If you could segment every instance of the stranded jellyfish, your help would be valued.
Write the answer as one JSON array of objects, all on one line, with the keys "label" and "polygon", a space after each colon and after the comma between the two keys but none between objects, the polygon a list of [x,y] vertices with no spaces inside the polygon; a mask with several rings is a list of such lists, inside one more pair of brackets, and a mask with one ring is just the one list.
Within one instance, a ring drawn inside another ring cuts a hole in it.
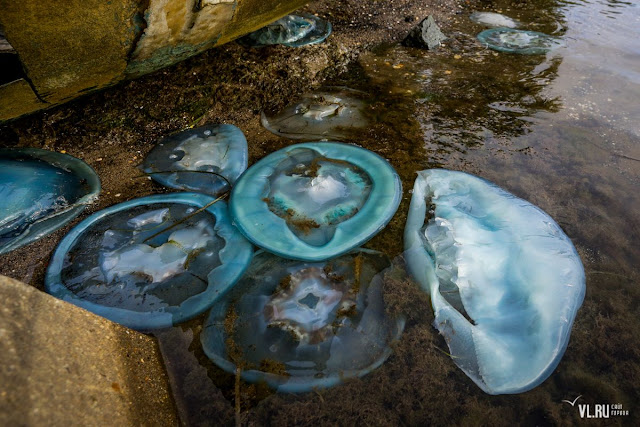
[{"label": "stranded jellyfish", "polygon": [[326,139],[339,139],[346,138],[355,131],[365,128],[370,123],[364,114],[366,104],[365,99],[367,94],[357,90],[335,87],[321,92],[303,95],[300,100],[286,107],[281,112],[270,114],[263,112],[261,120],[264,127],[275,134],[293,139],[305,139],[309,140]]},{"label": "stranded jellyfish", "polygon": [[160,184],[173,188],[204,193],[216,196],[228,190],[242,172],[246,169],[248,156],[247,142],[241,130],[235,126],[227,124],[209,125],[177,133],[159,141],[146,157],[142,166],[143,171]]},{"label": "stranded jellyfish", "polygon": [[47,272],[45,286],[50,294],[131,328],[145,330],[166,327],[190,319],[210,307],[218,297],[236,282],[250,262],[252,251],[251,244],[239,234],[229,221],[226,204],[204,194],[188,193],[176,193],[140,198],[116,205],[95,213],[75,227],[61,242],[55,252]]},{"label": "stranded jellyfish", "polygon": [[11,251],[38,239],[58,229],[73,219],[90,203],[96,199],[100,191],[100,181],[93,169],[81,160],[68,155],[40,149],[25,148],[23,149],[0,149],[0,254]]},{"label": "stranded jellyfish", "polygon": [[247,46],[256,47],[261,47],[269,45],[279,44],[291,47],[299,47],[323,42],[330,34],[332,30],[332,26],[329,22],[310,14],[301,14],[299,15],[288,15],[266,26],[247,35],[240,39],[241,43]]},{"label": "stranded jellyfish", "polygon": [[364,375],[380,366],[391,353],[389,344],[400,336],[404,325],[404,319],[390,317],[385,311],[382,289],[383,270],[391,265],[385,255],[374,251],[359,249],[329,261],[311,263],[284,259],[263,251],[258,252],[246,274],[212,309],[202,331],[201,340],[205,352],[212,361],[228,372],[235,373],[238,367],[244,379],[251,382],[263,381],[279,391],[290,392],[302,392],[335,385],[345,379]]},{"label": "stranded jellyfish", "polygon": [[480,32],[477,37],[482,44],[494,50],[510,53],[527,54],[543,54],[562,45],[562,40],[539,32],[512,29],[510,28],[494,28]]},{"label": "stranded jellyfish", "polygon": [[454,361],[481,389],[490,394],[512,394],[530,390],[545,380],[557,366],[567,346],[574,317],[585,295],[585,275],[581,261],[572,243],[552,218],[535,206],[480,178],[460,172],[441,170],[426,170],[419,173],[415,184],[405,231],[405,257],[409,270],[424,290],[430,294],[435,316],[435,325],[446,340]]},{"label": "stranded jellyfish", "polygon": [[235,184],[230,201],[230,210],[234,223],[246,237],[260,247],[287,258],[315,261],[337,256],[359,246],[368,240],[386,225],[398,208],[401,196],[401,185],[399,177],[387,161],[371,151],[351,145],[331,142],[318,142],[292,145],[267,156],[248,169]]},{"label": "stranded jellyfish", "polygon": [[473,12],[469,17],[472,21],[478,24],[489,27],[517,28],[521,24],[516,20],[504,15],[498,13],[492,12]]}]

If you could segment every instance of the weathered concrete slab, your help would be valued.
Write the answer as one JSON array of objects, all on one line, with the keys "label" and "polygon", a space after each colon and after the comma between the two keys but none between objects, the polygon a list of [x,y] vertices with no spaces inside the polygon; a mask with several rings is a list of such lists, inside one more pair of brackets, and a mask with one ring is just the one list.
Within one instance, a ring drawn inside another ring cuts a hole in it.
[{"label": "weathered concrete slab", "polygon": [[155,340],[150,337],[125,328],[70,304],[63,302],[18,281],[0,275],[0,380],[0,425],[50,426],[63,425],[177,425],[175,407],[171,399],[167,381]]}]

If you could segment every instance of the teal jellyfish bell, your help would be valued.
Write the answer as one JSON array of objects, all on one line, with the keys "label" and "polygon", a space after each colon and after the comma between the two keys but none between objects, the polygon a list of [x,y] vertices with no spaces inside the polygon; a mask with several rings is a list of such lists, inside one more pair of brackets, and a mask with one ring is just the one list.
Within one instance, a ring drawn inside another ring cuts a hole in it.
[{"label": "teal jellyfish bell", "polygon": [[100,181],[94,170],[84,162],[72,156],[52,151],[30,148],[0,150],[0,254],[11,251],[34,241],[62,227],[82,212],[86,206],[97,198],[100,191]]},{"label": "teal jellyfish bell", "polygon": [[250,167],[235,184],[230,200],[230,211],[235,225],[250,240],[259,247],[286,258],[311,261],[325,260],[343,254],[367,241],[381,230],[391,220],[399,205],[402,193],[400,180],[396,172],[386,160],[371,151],[353,145],[331,142],[317,142],[291,145],[267,156]]}]

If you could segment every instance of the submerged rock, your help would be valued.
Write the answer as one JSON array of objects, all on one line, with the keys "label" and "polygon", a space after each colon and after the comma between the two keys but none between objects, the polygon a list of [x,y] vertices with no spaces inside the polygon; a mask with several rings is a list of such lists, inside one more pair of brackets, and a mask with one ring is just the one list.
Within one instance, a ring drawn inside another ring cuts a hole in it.
[{"label": "submerged rock", "polygon": [[261,47],[269,45],[279,44],[291,47],[299,47],[323,42],[331,33],[332,27],[329,22],[313,15],[307,14],[292,14],[284,17],[262,28],[247,35],[240,39],[240,43],[253,47]]},{"label": "submerged rock", "polygon": [[494,50],[510,53],[527,54],[543,54],[564,44],[560,39],[539,32],[520,30],[508,28],[494,28],[483,31],[476,36],[481,43]]},{"label": "submerged rock", "polygon": [[346,88],[334,88],[333,90],[303,95],[300,100],[287,106],[284,110],[275,114],[262,113],[261,121],[264,127],[275,134],[293,139],[305,139],[309,140],[326,139],[337,139],[348,138],[353,132],[366,127],[369,123],[364,113],[366,93]]},{"label": "submerged rock", "polygon": [[430,15],[423,20],[415,27],[411,30],[402,42],[403,45],[409,47],[425,48],[431,50],[437,49],[446,38],[434,20],[433,16]]},{"label": "submerged rock", "polygon": [[235,126],[228,124],[204,126],[180,132],[160,140],[157,144],[149,153],[143,162],[142,169],[156,181],[163,185],[173,188],[204,193],[216,196],[225,191],[229,191],[231,186],[240,175],[247,168],[248,156],[247,141],[242,131]]},{"label": "submerged rock", "polygon": [[571,241],[548,215],[535,206],[477,177],[463,173],[444,170],[428,170],[420,172],[415,184],[405,231],[405,255],[408,268],[424,290],[430,294],[435,316],[434,325],[445,338],[454,362],[483,390],[490,394],[520,393],[532,389],[546,379],[558,364],[567,346],[574,317],[585,295],[585,275],[581,261]]},{"label": "submerged rock", "polygon": [[204,350],[211,360],[227,372],[235,373],[238,366],[245,381],[256,382],[262,381],[281,392],[301,392],[337,385],[345,379],[364,375],[380,366],[391,353],[390,343],[399,337],[404,327],[404,320],[386,315],[382,291],[382,271],[390,266],[388,258],[379,252],[360,249],[330,261],[311,263],[283,259],[262,251],[257,253],[246,275],[212,310],[204,326],[201,337]]},{"label": "submerged rock", "polygon": [[251,259],[252,247],[229,222],[226,204],[221,201],[211,204],[215,199],[202,194],[188,193],[177,193],[136,199],[99,211],[82,222],[63,239],[56,250],[49,266],[45,280],[45,288],[50,294],[131,328],[145,330],[166,327],[189,319],[204,311],[241,276]]},{"label": "submerged rock", "polygon": [[478,24],[490,27],[515,28],[519,27],[520,25],[519,21],[498,13],[492,12],[474,12],[469,16],[470,20]]},{"label": "submerged rock", "polygon": [[26,148],[22,149],[0,149],[0,255],[32,242],[62,227],[78,215],[87,205],[96,199],[100,191],[100,181],[94,170],[81,160],[65,154],[39,149]]},{"label": "submerged rock", "polygon": [[394,169],[382,158],[368,150],[350,145],[331,142],[319,142],[292,145],[267,156],[248,169],[235,184],[230,200],[230,210],[235,224],[244,235],[258,246],[286,258],[315,261],[337,256],[363,244],[385,226],[397,210],[401,196],[401,183]]}]

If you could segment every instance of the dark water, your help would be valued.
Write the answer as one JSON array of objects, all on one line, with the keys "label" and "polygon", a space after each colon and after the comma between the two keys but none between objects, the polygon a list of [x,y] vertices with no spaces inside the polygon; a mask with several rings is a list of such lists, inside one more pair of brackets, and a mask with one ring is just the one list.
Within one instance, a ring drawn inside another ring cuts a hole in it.
[{"label": "dark water", "polygon": [[541,207],[557,221],[577,247],[587,273],[587,295],[577,318],[565,357],[549,380],[531,392],[506,398],[483,395],[444,355],[433,349],[447,346],[430,327],[430,317],[410,321],[395,355],[379,371],[355,382],[315,395],[275,395],[263,387],[236,383],[234,377],[221,372],[204,358],[197,339],[202,319],[158,334],[171,376],[177,402],[184,422],[197,424],[237,417],[235,421],[290,423],[310,421],[420,424],[426,422],[559,424],[584,422],[578,407],[561,401],[580,397],[578,403],[588,405],[593,416],[597,405],[616,405],[630,415],[609,415],[608,423],[637,423],[640,412],[640,297],[638,264],[640,257],[640,4],[621,1],[535,1],[519,4],[503,1],[485,2],[486,10],[500,12],[522,21],[524,28],[563,37],[567,45],[546,55],[520,56],[489,51],[475,41],[475,35],[484,28],[467,20],[469,9],[454,22],[445,48],[436,53],[385,45],[361,58],[349,73],[330,83],[373,91],[371,108],[378,124],[351,140],[388,158],[400,174],[406,191],[402,206],[392,223],[366,246],[397,256],[402,252],[401,237],[415,172],[434,166],[474,173]]}]

